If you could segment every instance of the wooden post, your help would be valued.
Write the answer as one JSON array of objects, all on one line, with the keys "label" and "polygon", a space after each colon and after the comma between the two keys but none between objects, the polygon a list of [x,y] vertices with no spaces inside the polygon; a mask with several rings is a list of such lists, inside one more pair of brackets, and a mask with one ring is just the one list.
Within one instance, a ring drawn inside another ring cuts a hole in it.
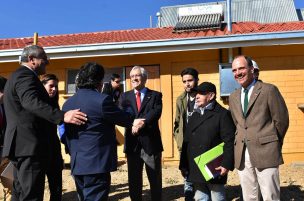
[{"label": "wooden post", "polygon": [[34,34],[34,38],[33,45],[37,45],[38,43],[38,33],[36,31]]}]

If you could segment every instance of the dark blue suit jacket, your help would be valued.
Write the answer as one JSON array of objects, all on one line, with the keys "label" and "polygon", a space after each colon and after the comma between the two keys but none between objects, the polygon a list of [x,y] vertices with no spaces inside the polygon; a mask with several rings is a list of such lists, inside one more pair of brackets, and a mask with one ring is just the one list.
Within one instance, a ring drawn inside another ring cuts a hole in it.
[{"label": "dark blue suit jacket", "polygon": [[71,157],[71,170],[73,175],[83,175],[103,173],[114,171],[117,169],[117,152],[115,132],[115,124],[126,127],[131,127],[133,122],[131,115],[119,109],[113,102],[112,98],[109,96],[92,89],[79,89],[76,94],[67,100],[63,106],[64,111],[80,108],[81,111],[87,114],[88,120],[86,124],[81,126],[77,126],[70,124],[66,124],[65,127],[66,138]]},{"label": "dark blue suit jacket", "polygon": [[162,111],[162,95],[161,93],[147,88],[147,90],[143,100],[141,104],[141,107],[139,111],[137,110],[136,101],[134,90],[127,91],[121,95],[120,105],[123,109],[128,111],[131,110],[134,112],[135,118],[145,118],[145,125],[139,132],[139,134],[134,136],[131,129],[127,127],[125,134],[125,145],[124,152],[128,154],[128,153],[132,153],[139,152],[143,148],[147,154],[156,154],[162,152],[163,148],[158,121],[160,119]]}]

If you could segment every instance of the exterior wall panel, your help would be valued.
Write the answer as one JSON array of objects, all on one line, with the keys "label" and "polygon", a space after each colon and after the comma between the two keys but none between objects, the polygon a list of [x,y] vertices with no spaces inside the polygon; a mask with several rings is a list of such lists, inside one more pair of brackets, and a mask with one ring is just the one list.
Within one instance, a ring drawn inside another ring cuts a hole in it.
[{"label": "exterior wall panel", "polygon": [[[212,82],[216,85],[219,95],[219,75],[218,71],[219,55],[219,50],[204,50],[200,51],[194,51],[138,55],[134,55],[73,59],[51,60],[51,65],[47,67],[47,72],[56,74],[59,77],[60,105],[69,97],[65,94],[65,89],[66,69],[73,68],[77,69],[84,63],[88,61],[95,61],[102,64],[105,68],[130,66],[135,65],[160,65],[160,90],[163,94],[163,113],[160,121],[162,126],[161,131],[165,151],[163,153],[164,161],[178,163],[179,156],[173,136],[173,123],[175,115],[175,110],[176,98],[184,91],[181,80],[180,73],[185,67],[195,67],[199,72],[199,83],[206,81]],[[274,46],[252,47],[242,48],[243,54],[250,56],[257,62],[261,70],[260,77],[263,81],[275,84],[281,92],[287,104],[290,117],[290,125],[286,135],[283,148],[284,158],[286,163],[304,160],[304,111],[298,108],[298,104],[304,103],[304,55],[303,53],[304,45],[289,45],[287,46]],[[6,77],[19,66],[17,63],[0,63],[0,74]],[[118,146],[119,157],[124,157],[122,150],[123,146]],[[227,108],[227,107],[218,95],[217,99],[220,104]],[[226,50],[223,50],[223,57],[226,58]],[[68,162],[68,155],[65,160]]]}]

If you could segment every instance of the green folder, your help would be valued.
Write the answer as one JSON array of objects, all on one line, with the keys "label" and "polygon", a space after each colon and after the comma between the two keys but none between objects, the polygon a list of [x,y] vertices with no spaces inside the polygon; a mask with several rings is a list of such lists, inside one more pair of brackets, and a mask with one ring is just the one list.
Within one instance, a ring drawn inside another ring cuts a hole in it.
[{"label": "green folder", "polygon": [[223,154],[223,152],[224,142],[216,146],[202,154],[194,158],[194,160],[200,170],[206,181],[208,181],[212,179],[213,177],[209,170],[206,166],[209,162],[215,159],[221,155]]}]

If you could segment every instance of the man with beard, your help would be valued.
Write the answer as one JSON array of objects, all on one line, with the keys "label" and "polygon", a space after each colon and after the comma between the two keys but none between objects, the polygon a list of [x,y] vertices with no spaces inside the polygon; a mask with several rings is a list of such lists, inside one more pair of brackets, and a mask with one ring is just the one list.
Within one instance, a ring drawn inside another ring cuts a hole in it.
[{"label": "man with beard", "polygon": [[[196,69],[192,68],[186,68],[181,72],[181,76],[184,88],[184,92],[177,98],[176,103],[176,110],[174,124],[174,132],[173,134],[176,141],[179,153],[181,154],[184,135],[187,122],[192,113],[194,109],[196,92],[192,90],[197,87],[199,79],[198,78],[198,72]],[[193,200],[194,193],[193,191],[193,187],[192,183],[187,180],[187,172],[183,172],[185,173],[184,178],[185,178],[184,183],[184,190],[185,200]]]}]

